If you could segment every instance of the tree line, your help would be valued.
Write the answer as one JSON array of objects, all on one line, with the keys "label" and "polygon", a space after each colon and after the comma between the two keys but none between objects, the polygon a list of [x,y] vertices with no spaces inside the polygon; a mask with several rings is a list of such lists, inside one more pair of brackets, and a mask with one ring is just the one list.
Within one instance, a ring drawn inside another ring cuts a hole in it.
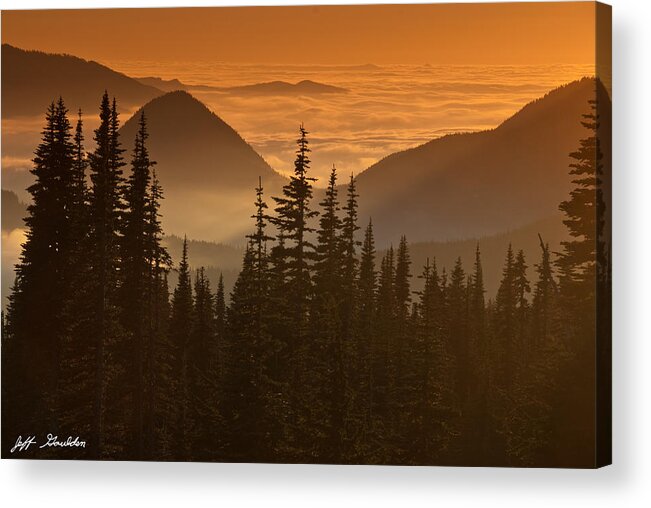
[{"label": "tree line", "polygon": [[[596,280],[609,285],[608,260],[602,258],[605,203],[600,193],[602,168],[594,111],[584,119],[588,134],[571,157],[575,189],[560,206],[571,237],[553,254],[542,237],[535,261],[535,281],[527,279],[528,260],[523,251],[508,246],[498,292],[493,299],[485,295],[480,245],[472,267],[463,267],[460,258],[448,272],[431,257],[423,267],[412,266],[406,237],[377,260],[373,222],[359,226],[356,181],[351,174],[344,196],[339,196],[337,169],[332,169],[323,200],[314,205],[308,132],[300,127],[293,173],[280,196],[267,200],[261,180],[256,188],[252,220],[240,273],[229,296],[220,277],[214,289],[203,268],[191,271],[186,240],[176,269],[161,242],[160,203],[164,195],[147,148],[147,122],[143,111],[128,163],[121,144],[116,103],[105,93],[100,105],[100,125],[94,132],[94,151],[85,151],[81,111],[73,130],[63,99],[51,104],[33,164],[25,242],[3,329],[3,456],[21,434],[55,434],[88,440],[84,449],[50,451],[51,457],[211,461],[493,465],[542,465],[563,462],[575,436],[591,428],[593,406],[567,403],[566,388],[578,375],[590,377],[595,331]],[[171,293],[167,276],[173,268],[179,275]],[[422,278],[422,291],[411,291],[412,277]],[[579,428],[575,434],[562,433],[569,421]]]}]

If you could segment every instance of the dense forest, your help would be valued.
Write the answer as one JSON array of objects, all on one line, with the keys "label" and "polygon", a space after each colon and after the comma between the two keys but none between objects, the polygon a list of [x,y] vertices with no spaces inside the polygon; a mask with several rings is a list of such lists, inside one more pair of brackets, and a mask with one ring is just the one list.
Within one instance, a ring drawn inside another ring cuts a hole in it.
[{"label": "dense forest", "polygon": [[[374,230],[382,224],[359,224],[356,180],[351,174],[345,195],[339,196],[334,166],[322,201],[314,204],[308,133],[301,125],[292,176],[280,196],[265,197],[262,181],[251,195],[251,228],[239,275],[231,293],[225,294],[223,280],[209,280],[203,267],[190,269],[186,241],[181,259],[175,265],[161,242],[163,233],[159,208],[164,193],[148,151],[147,121],[143,112],[130,155],[123,148],[115,99],[103,96],[91,152],[85,149],[81,110],[74,128],[62,98],[49,106],[41,141],[34,155],[25,242],[2,333],[2,457],[9,457],[17,436],[51,434],[83,438],[86,447],[29,451],[30,457],[136,460],[472,465],[589,466],[595,463],[595,365],[597,325],[609,327],[608,299],[610,266],[596,107],[583,120],[587,135],[571,155],[574,190],[560,205],[570,236],[557,254],[539,237],[540,251],[525,253],[514,245],[506,251],[497,295],[485,294],[480,244],[473,265],[442,267],[432,258],[423,266],[412,266],[406,237],[377,259]],[[533,262],[537,278],[528,281],[527,266]],[[177,271],[175,288],[168,287],[168,273]],[[410,288],[415,277],[422,279],[417,293]]]}]

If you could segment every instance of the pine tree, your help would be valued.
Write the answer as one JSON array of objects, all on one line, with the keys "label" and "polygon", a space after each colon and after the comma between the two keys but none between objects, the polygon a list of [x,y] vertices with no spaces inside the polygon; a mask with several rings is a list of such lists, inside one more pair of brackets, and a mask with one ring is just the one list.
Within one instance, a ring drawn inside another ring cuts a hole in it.
[{"label": "pine tree", "polygon": [[254,232],[248,236],[253,254],[251,301],[252,312],[254,317],[252,335],[248,338],[251,354],[255,359],[257,369],[253,372],[252,384],[255,388],[259,407],[252,426],[256,440],[249,445],[255,448],[254,455],[262,460],[273,460],[276,443],[280,408],[278,404],[277,387],[281,379],[276,369],[275,359],[280,347],[270,334],[269,303],[271,278],[266,244],[274,238],[266,233],[268,217],[266,211],[268,207],[265,201],[261,178],[256,189],[255,213],[251,217],[255,222]]},{"label": "pine tree", "polygon": [[468,377],[470,372],[469,355],[468,329],[466,293],[466,277],[460,257],[456,260],[454,268],[450,275],[450,282],[446,290],[447,299],[448,327],[447,332],[448,336],[447,341],[454,356],[455,370],[455,390],[458,404],[462,407],[465,405],[468,392]]},{"label": "pine tree", "polygon": [[454,434],[454,429],[451,424],[453,416],[454,384],[451,370],[450,354],[445,342],[442,317],[443,309],[443,294],[435,261],[431,266],[428,259],[421,276],[424,282],[424,289],[420,292],[419,309],[419,320],[417,330],[418,343],[413,358],[416,363],[413,367],[419,376],[419,386],[415,422],[414,443],[411,455],[420,463],[440,463],[444,458]]},{"label": "pine tree", "polygon": [[560,391],[565,389],[559,382],[559,375],[566,366],[567,354],[563,338],[563,327],[559,318],[558,293],[550,259],[549,246],[540,238],[542,254],[540,263],[535,265],[538,279],[535,285],[533,303],[531,308],[532,318],[531,334],[532,340],[523,360],[523,367],[518,373],[517,381],[511,394],[512,404],[506,424],[507,430],[506,449],[512,463],[525,466],[540,463],[544,458],[554,438],[554,427],[555,409],[558,405]]},{"label": "pine tree", "polygon": [[312,183],[316,180],[308,175],[310,161],[307,132],[302,124],[299,129],[300,137],[297,141],[298,148],[294,168],[294,173],[290,178],[290,182],[283,187],[283,197],[273,197],[276,204],[274,223],[282,233],[284,245],[282,254],[285,258],[286,286],[288,298],[292,303],[291,316],[293,329],[295,334],[293,348],[302,344],[307,335],[308,308],[312,290],[312,283],[310,277],[310,263],[314,258],[314,247],[307,236],[315,230],[309,224],[309,220],[319,214],[308,207],[312,196]]},{"label": "pine tree", "polygon": [[305,346],[304,352],[308,368],[303,369],[301,415],[306,421],[302,426],[305,433],[304,440],[309,447],[307,459],[329,462],[340,461],[341,434],[344,424],[344,407],[343,352],[339,311],[339,303],[342,297],[342,264],[340,235],[341,223],[338,213],[339,209],[336,184],[336,170],[333,166],[324,199],[320,204],[322,210],[320,216],[313,271],[314,291],[310,314],[311,328],[312,332],[309,342]]},{"label": "pine tree", "polygon": [[[81,110],[79,110],[74,139],[74,159],[72,172],[70,212],[71,222],[70,236],[71,248],[69,255],[70,292],[70,297],[65,299],[64,315],[63,320],[66,324],[66,330],[63,342],[61,364],[61,385],[59,390],[60,418],[60,433],[70,435],[76,434],[89,436],[93,419],[92,410],[94,371],[93,344],[90,333],[90,326],[92,319],[90,276],[91,268],[87,254],[90,250],[89,239],[90,228],[88,203],[89,195],[86,178],[88,161],[84,147],[83,124]],[[89,458],[90,449],[78,449],[75,458]]]},{"label": "pine tree", "polygon": [[501,281],[498,291],[495,304],[495,341],[493,345],[493,351],[492,366],[494,370],[494,378],[500,390],[510,390],[516,368],[516,346],[518,293],[516,284],[515,261],[512,246],[509,244]]},{"label": "pine tree", "polygon": [[357,268],[356,249],[361,243],[355,239],[355,235],[360,228],[357,224],[358,210],[356,183],[352,173],[347,188],[347,196],[346,203],[342,208],[344,215],[341,224],[340,242],[341,246],[341,291],[342,297],[339,307],[339,313],[341,321],[341,337],[348,343],[353,342],[356,314],[357,310],[356,293]]},{"label": "pine tree", "polygon": [[223,411],[227,429],[227,457],[231,460],[241,461],[251,457],[257,456],[260,439],[259,417],[261,404],[259,388],[257,382],[260,369],[260,358],[257,344],[255,343],[257,310],[255,306],[254,297],[256,288],[255,265],[255,251],[249,242],[244,255],[242,269],[235,283],[230,299],[228,310],[228,340],[225,350],[226,358]]},{"label": "pine tree", "polygon": [[60,99],[48,107],[41,143],[36,149],[31,172],[35,181],[28,189],[32,199],[25,222],[27,232],[20,261],[16,268],[16,281],[9,301],[6,352],[13,355],[9,372],[12,377],[5,377],[9,384],[9,400],[16,416],[4,430],[4,435],[17,435],[24,431],[17,426],[28,427],[34,433],[50,431],[58,426],[58,400],[61,377],[60,371],[63,340],[68,324],[64,318],[67,302],[71,296],[71,256],[73,249],[74,220],[71,208],[75,198],[74,171],[75,157],[70,124],[64,102]]},{"label": "pine tree", "polygon": [[373,455],[375,447],[373,442],[374,406],[374,393],[375,385],[373,377],[377,353],[374,340],[375,328],[375,297],[376,291],[375,248],[372,222],[370,219],[365,231],[362,247],[357,286],[357,311],[355,331],[355,343],[356,347],[353,368],[357,375],[353,387],[352,391],[355,395],[355,415],[359,422],[352,423],[355,431],[352,445],[353,449],[349,453],[352,460],[370,462],[377,460]]},{"label": "pine tree", "polygon": [[[288,313],[281,321],[285,321],[285,337],[288,372],[289,394],[292,398],[290,414],[296,437],[300,428],[297,418],[298,401],[302,398],[301,392],[302,388],[301,381],[306,378],[308,370],[307,360],[305,356],[309,334],[309,308],[312,297],[313,287],[310,275],[310,266],[314,258],[314,246],[309,239],[309,235],[315,231],[309,221],[319,213],[310,209],[310,201],[312,197],[312,183],[315,179],[307,175],[310,165],[307,132],[301,124],[293,173],[288,184],[283,187],[283,197],[273,197],[276,204],[274,222],[279,231],[279,237],[283,240],[275,246],[273,255],[276,260],[276,269],[283,265],[283,286],[280,290],[287,304],[280,304]],[[280,277],[276,277],[276,282],[280,281]],[[277,340],[283,340],[277,335]]]},{"label": "pine tree", "polygon": [[193,325],[187,350],[187,392],[188,396],[187,421],[189,457],[193,460],[199,460],[203,461],[211,459],[214,448],[217,442],[217,432],[220,422],[220,417],[217,405],[217,380],[211,367],[217,354],[216,350],[215,323],[215,310],[213,296],[208,278],[204,275],[206,270],[202,267],[196,270],[194,289],[194,302]]},{"label": "pine tree", "polygon": [[217,378],[221,381],[223,377],[224,361],[223,354],[223,350],[226,339],[226,329],[227,325],[226,318],[226,305],[224,284],[222,272],[220,273],[215,300],[215,332],[218,343],[217,352],[218,350],[218,356],[213,367],[217,372]]},{"label": "pine tree", "polygon": [[377,461],[386,463],[389,459],[392,450],[391,435],[392,428],[389,419],[389,397],[390,381],[392,374],[395,370],[393,366],[395,361],[391,356],[390,349],[392,345],[396,331],[396,303],[394,283],[395,279],[395,270],[394,251],[392,245],[381,260],[375,309],[375,324],[372,370],[373,387],[372,392],[373,399],[371,409],[373,416],[373,440],[378,443],[377,452]]},{"label": "pine tree", "polygon": [[530,293],[530,286],[526,272],[528,268],[523,251],[519,249],[514,266],[514,279],[517,303],[516,324],[517,329],[516,332],[517,335],[516,342],[518,350],[518,357],[523,360],[529,355],[530,343],[530,308],[527,295]]},{"label": "pine tree", "polygon": [[167,277],[172,265],[171,258],[167,250],[162,244],[162,226],[160,220],[160,202],[163,198],[163,192],[154,168],[152,174],[145,220],[146,257],[148,272],[146,291],[148,312],[147,337],[146,391],[147,395],[144,427],[148,430],[145,441],[145,451],[148,456],[167,458],[171,457],[170,430],[163,424],[167,415],[173,411],[168,396],[173,389],[174,378],[173,371],[174,356],[168,333],[170,312],[169,303],[169,290]]},{"label": "pine tree", "polygon": [[[563,299],[577,309],[578,324],[590,328],[589,322],[594,322],[590,315],[594,313],[593,308],[595,297],[594,283],[597,272],[597,252],[604,249],[598,249],[597,240],[603,236],[604,221],[603,216],[604,205],[601,184],[601,177],[603,173],[603,156],[597,131],[599,124],[595,101],[590,101],[592,111],[584,116],[583,126],[590,132],[589,136],[580,141],[580,147],[569,155],[574,161],[569,165],[575,188],[571,191],[569,199],[561,203],[559,208],[565,215],[564,223],[573,239],[561,242],[563,250],[556,262],[561,272],[568,276],[561,279],[560,289]],[[589,314],[581,313],[587,309]]]},{"label": "pine tree", "polygon": [[532,311],[532,346],[535,350],[549,341],[553,326],[553,319],[555,312],[557,285],[554,279],[550,252],[548,244],[544,243],[542,238],[539,234],[540,243],[542,254],[540,263],[535,266],[538,278],[534,288]]},{"label": "pine tree", "polygon": [[[606,235],[605,229],[604,174],[604,158],[599,134],[600,125],[596,100],[588,102],[592,111],[585,115],[582,124],[587,130],[587,136],[581,140],[576,151],[571,153],[570,173],[574,186],[568,199],[562,202],[558,208],[565,214],[564,222],[571,238],[561,243],[562,249],[556,260],[559,277],[559,294],[563,325],[567,337],[566,347],[571,358],[560,374],[560,382],[568,386],[557,404],[564,410],[558,411],[556,425],[560,428],[569,428],[559,445],[563,450],[567,463],[587,465],[594,464],[594,445],[597,430],[594,424],[595,412],[608,406],[596,403],[595,384],[601,394],[608,385],[608,381],[597,383],[595,361],[608,373],[609,368],[607,348],[609,323],[606,318],[608,310],[601,305],[609,300],[604,292],[604,298],[597,298],[597,288],[604,289],[603,279],[600,275],[600,267],[607,271],[608,264],[604,242]],[[603,330],[605,340],[596,342],[598,321]],[[603,92],[597,88],[597,97]],[[607,411],[603,416],[608,420]]]},{"label": "pine tree", "polygon": [[146,230],[149,217],[151,172],[155,162],[150,160],[146,143],[148,136],[144,111],[139,117],[139,129],[136,135],[131,164],[131,172],[124,190],[126,206],[122,218],[122,230],[121,259],[122,281],[120,289],[121,321],[128,338],[132,352],[129,357],[133,359],[128,371],[128,379],[123,382],[130,383],[134,398],[133,411],[133,440],[132,449],[137,458],[147,458],[150,453],[146,446],[146,436],[152,434],[153,429],[145,427],[152,422],[151,409],[149,402],[152,398],[151,369],[153,364],[149,357],[154,354],[150,340],[150,297],[150,290],[153,283],[151,270],[153,257],[150,253],[150,232]]},{"label": "pine tree", "polygon": [[124,335],[119,322],[119,296],[118,291],[120,279],[120,234],[123,205],[121,198],[123,159],[118,135],[119,124],[116,102],[110,103],[106,91],[100,106],[100,125],[95,131],[96,148],[89,156],[91,185],[90,198],[90,262],[92,269],[90,275],[90,296],[92,307],[91,329],[94,339],[95,373],[93,411],[95,420],[92,429],[91,447],[94,456],[107,455],[114,457],[120,456],[127,448],[129,394],[124,392],[119,382],[124,375],[127,354]]},{"label": "pine tree", "polygon": [[173,386],[174,398],[176,402],[175,410],[170,416],[173,421],[173,440],[175,447],[172,451],[175,460],[187,460],[189,456],[187,430],[189,426],[189,346],[194,320],[193,298],[190,271],[188,261],[188,253],[187,238],[184,238],[182,256],[178,269],[178,282],[172,298],[169,331],[170,342],[174,353],[174,366],[175,380]]},{"label": "pine tree", "polygon": [[469,461],[473,457],[481,463],[487,463],[488,415],[488,402],[491,380],[488,369],[489,365],[489,350],[483,272],[480,249],[477,244],[475,256],[474,271],[467,285],[469,296],[468,331],[470,347],[468,381],[468,402],[466,406],[465,423],[465,437],[464,458]]}]

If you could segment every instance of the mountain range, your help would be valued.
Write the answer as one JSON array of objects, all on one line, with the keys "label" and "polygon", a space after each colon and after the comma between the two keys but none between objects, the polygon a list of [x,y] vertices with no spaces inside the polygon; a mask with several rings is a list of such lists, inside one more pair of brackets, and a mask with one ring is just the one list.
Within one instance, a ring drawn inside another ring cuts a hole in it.
[{"label": "mountain range", "polygon": [[185,91],[214,92],[218,92],[242,95],[278,96],[287,95],[313,95],[337,93],[348,93],[347,89],[310,80],[303,80],[296,83],[291,83],[284,81],[277,80],[275,81],[228,87],[222,87],[203,85],[190,85],[183,83],[177,79],[166,80],[157,77],[134,78],[144,85],[155,87],[166,92],[181,90]]},{"label": "mountain range", "polygon": [[[372,217],[379,249],[405,234],[410,242],[444,241],[483,237],[518,228],[557,215],[559,203],[567,196],[572,184],[568,173],[569,155],[588,133],[581,124],[582,116],[590,110],[589,100],[610,101],[608,94],[589,77],[556,89],[526,106],[492,130],[443,136],[408,150],[389,155],[357,175],[361,224]],[[118,97],[118,103],[141,107],[121,128],[123,147],[131,151],[140,113],[146,114],[150,136],[147,142],[166,196],[162,208],[164,226],[167,233],[211,241],[241,244],[250,229],[255,187],[261,177],[268,205],[272,206],[271,196],[279,195],[287,179],[275,171],[231,126],[185,90],[164,91],[184,84],[177,80],[141,82],[94,62],[67,55],[54,55],[18,49],[5,44],[2,48],[4,117],[30,112],[41,114],[48,102],[62,93],[71,109],[85,104],[94,108],[105,88]],[[307,81],[292,85],[281,81],[252,85],[257,90],[329,86]],[[316,189],[313,206],[319,202],[324,191]],[[602,150],[610,151],[610,139],[603,138]],[[601,124],[610,126],[611,117],[601,117]],[[85,133],[90,146],[91,133]]]},{"label": "mountain range", "polygon": [[[572,185],[569,173],[570,153],[577,149],[580,140],[590,134],[581,123],[598,93],[599,101],[610,101],[607,92],[594,79],[586,78],[553,90],[543,97],[530,103],[494,129],[478,132],[448,135],[411,149],[390,155],[367,169],[357,177],[360,200],[360,215],[365,221],[371,216],[376,226],[379,243],[396,242],[403,232],[411,242],[479,237],[513,229],[556,214],[559,203],[567,197]],[[602,115],[600,120],[605,132],[609,132],[611,117]],[[602,151],[610,153],[610,137],[602,137]],[[610,112],[610,107],[603,107],[603,113]]]},{"label": "mountain range", "polygon": [[130,111],[164,92],[154,87],[143,84],[134,79],[96,62],[82,59],[71,55],[46,53],[38,51],[29,51],[6,44],[2,44],[2,118],[11,118],[25,116],[43,115],[49,104],[60,96],[64,98],[69,111],[77,111],[80,107],[85,113],[97,111],[104,90],[110,90],[112,95],[119,97],[119,105],[122,111]]}]

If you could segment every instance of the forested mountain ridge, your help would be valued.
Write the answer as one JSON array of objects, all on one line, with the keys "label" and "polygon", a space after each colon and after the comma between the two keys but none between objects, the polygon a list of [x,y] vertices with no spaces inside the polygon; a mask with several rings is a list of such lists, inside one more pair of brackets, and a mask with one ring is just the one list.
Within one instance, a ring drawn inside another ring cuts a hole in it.
[{"label": "forested mountain ridge", "polygon": [[157,88],[143,84],[132,78],[94,61],[88,61],[68,54],[56,54],[21,49],[7,44],[2,44],[2,110],[3,118],[42,115],[53,99],[60,96],[65,97],[70,110],[75,111],[80,108],[84,111],[95,111],[98,105],[97,99],[105,89],[110,89],[120,100],[120,107],[126,110],[132,109],[163,93]]},{"label": "forested mountain ridge", "polygon": [[[151,156],[146,111],[141,111],[130,155],[121,140],[117,104],[105,93],[101,101],[99,126],[93,131],[94,149],[86,151],[82,118],[73,129],[63,98],[49,106],[42,140],[35,152],[25,239],[3,328],[2,398],[15,411],[3,413],[2,457],[9,457],[18,445],[13,439],[24,427],[41,436],[53,428],[79,445],[72,449],[28,450],[25,456],[96,459],[201,461],[595,467],[609,463],[608,428],[596,425],[595,413],[609,409],[596,403],[595,361],[607,368],[608,350],[610,271],[609,202],[603,198],[610,166],[600,146],[598,105],[580,121],[585,134],[570,153],[572,190],[558,206],[568,233],[557,254],[541,236],[534,254],[510,242],[504,255],[496,298],[487,297],[481,246],[477,244],[470,267],[458,256],[452,269],[443,268],[432,254],[419,267],[405,235],[384,253],[376,249],[374,234],[383,224],[359,221],[357,180],[351,175],[344,192],[338,193],[337,170],[333,167],[323,199],[314,198],[308,130],[300,124],[293,173],[279,193],[265,191],[260,179],[247,211],[248,231],[242,264],[228,302],[222,276],[211,282],[204,268],[191,269],[186,238],[176,261],[166,249],[159,211],[164,189]],[[605,334],[599,350],[594,343],[599,329]],[[170,271],[178,275],[170,292]],[[411,282],[417,277],[423,282],[420,291]]]},{"label": "forested mountain ridge", "polygon": [[[570,161],[569,154],[585,133],[581,125],[582,115],[589,112],[589,100],[595,100],[595,80],[589,77],[554,89],[543,97],[530,103],[493,130],[447,135],[406,151],[392,154],[371,166],[357,177],[360,192],[363,197],[360,201],[360,217],[371,217],[383,224],[383,230],[378,233],[378,243],[397,242],[400,234],[405,232],[412,241],[427,241],[478,237],[506,231],[555,214],[558,203],[571,188],[567,167]],[[600,83],[598,88],[604,111],[600,119],[606,133],[611,123],[608,95]]]}]

